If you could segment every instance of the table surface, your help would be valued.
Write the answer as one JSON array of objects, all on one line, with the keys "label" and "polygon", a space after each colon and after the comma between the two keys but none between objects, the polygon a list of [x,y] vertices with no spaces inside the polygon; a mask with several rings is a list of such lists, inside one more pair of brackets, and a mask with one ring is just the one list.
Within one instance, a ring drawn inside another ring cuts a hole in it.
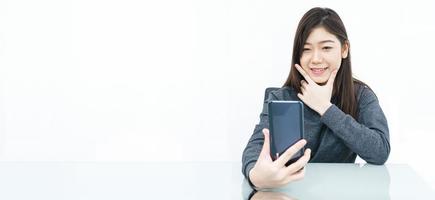
[{"label": "table surface", "polygon": [[[168,162],[158,163],[136,162],[0,162],[0,199],[96,199],[247,199],[252,191],[241,173],[241,164],[234,162]],[[303,180],[291,183],[284,187],[268,191],[262,191],[255,194],[251,199],[412,199],[435,199],[434,192],[407,164],[394,164],[382,166],[351,164],[343,164],[309,163],[306,169],[306,175]]]}]

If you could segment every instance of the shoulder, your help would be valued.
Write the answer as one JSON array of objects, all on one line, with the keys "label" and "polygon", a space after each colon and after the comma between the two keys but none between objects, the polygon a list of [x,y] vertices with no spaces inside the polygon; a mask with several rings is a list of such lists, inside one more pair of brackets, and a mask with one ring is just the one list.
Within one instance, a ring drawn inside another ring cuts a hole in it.
[{"label": "shoulder", "polygon": [[269,96],[267,96],[267,100],[294,100],[297,96],[296,91],[292,88],[287,86],[283,86],[285,87],[277,88],[275,89],[268,94],[265,94]]},{"label": "shoulder", "polygon": [[378,100],[378,99],[374,91],[366,84],[360,81],[356,81],[355,83],[356,93],[357,94],[356,96],[358,103],[360,107],[371,103],[373,102],[377,102]]}]

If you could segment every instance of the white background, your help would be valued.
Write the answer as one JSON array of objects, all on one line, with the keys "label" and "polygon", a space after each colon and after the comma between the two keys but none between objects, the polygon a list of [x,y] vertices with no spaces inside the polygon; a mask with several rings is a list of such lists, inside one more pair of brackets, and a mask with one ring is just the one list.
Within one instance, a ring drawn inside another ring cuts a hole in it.
[{"label": "white background", "polygon": [[392,151],[388,163],[408,163],[435,187],[434,133],[435,109],[434,49],[435,45],[435,4],[429,1],[365,1],[361,2],[335,1],[330,2],[274,0],[216,0],[178,1],[174,0],[152,1],[114,1],[0,0],[0,161],[241,161],[242,151],[259,119],[265,87],[282,86],[289,72],[293,37],[297,24],[304,13],[314,6],[330,7],[337,11],[345,23],[351,43],[352,64],[355,76],[369,84],[377,95],[389,122]]}]

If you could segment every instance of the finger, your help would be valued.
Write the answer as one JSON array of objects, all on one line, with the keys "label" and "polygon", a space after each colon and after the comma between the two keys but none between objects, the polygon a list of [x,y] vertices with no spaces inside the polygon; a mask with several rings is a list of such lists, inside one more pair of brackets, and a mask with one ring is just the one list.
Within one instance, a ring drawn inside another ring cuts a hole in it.
[{"label": "finger", "polygon": [[332,86],[333,86],[334,81],[338,71],[338,69],[336,69],[333,71],[332,72],[328,80],[327,85]]},{"label": "finger", "polygon": [[293,156],[295,154],[301,149],[305,146],[307,140],[301,139],[289,148],[275,161],[278,165],[280,167],[285,165]]},{"label": "finger", "polygon": [[305,102],[305,97],[304,99],[303,93],[306,91],[300,91],[303,92],[302,94],[300,93],[297,94],[298,98],[304,102]]},{"label": "finger", "polygon": [[301,87],[301,92],[302,94],[306,94],[306,88],[305,87]]},{"label": "finger", "polygon": [[[302,86],[300,87],[301,91],[306,90],[306,89],[304,85],[300,85]],[[302,93],[304,93],[303,91]]]},{"label": "finger", "polygon": [[286,167],[285,172],[289,175],[296,173],[298,171],[304,167],[308,162],[310,158],[311,151],[308,147],[305,151],[304,155],[295,162],[290,165]]},{"label": "finger", "polygon": [[307,73],[303,69],[299,64],[295,64],[296,69],[299,71],[299,72],[305,79],[309,84],[314,83],[313,79],[312,81],[311,79]]},{"label": "finger", "polygon": [[305,176],[306,169],[305,167],[303,168],[297,172],[289,176],[285,179],[286,184],[290,182],[300,180],[304,178]]},{"label": "finger", "polygon": [[266,128],[265,127],[262,131],[264,136],[264,141],[262,149],[260,153],[260,156],[265,157],[270,157],[270,147],[269,130]]},{"label": "finger", "polygon": [[304,80],[302,80],[301,83],[301,88],[305,89],[304,90],[308,87],[308,83]]},{"label": "finger", "polygon": [[305,80],[301,80],[301,88],[302,86],[307,87],[308,85],[308,84]]}]

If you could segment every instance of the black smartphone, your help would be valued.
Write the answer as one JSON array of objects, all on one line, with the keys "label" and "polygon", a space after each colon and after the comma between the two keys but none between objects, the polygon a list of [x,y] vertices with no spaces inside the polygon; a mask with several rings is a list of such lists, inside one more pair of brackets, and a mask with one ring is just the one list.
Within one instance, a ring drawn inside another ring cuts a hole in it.
[{"label": "black smartphone", "polygon": [[[291,146],[300,140],[304,138],[304,128],[303,103],[299,101],[271,101],[268,103],[269,119],[270,141],[270,151],[272,160],[275,160],[287,150]],[[303,156],[305,147],[303,148],[295,154],[286,164],[287,166],[296,161]]]}]

